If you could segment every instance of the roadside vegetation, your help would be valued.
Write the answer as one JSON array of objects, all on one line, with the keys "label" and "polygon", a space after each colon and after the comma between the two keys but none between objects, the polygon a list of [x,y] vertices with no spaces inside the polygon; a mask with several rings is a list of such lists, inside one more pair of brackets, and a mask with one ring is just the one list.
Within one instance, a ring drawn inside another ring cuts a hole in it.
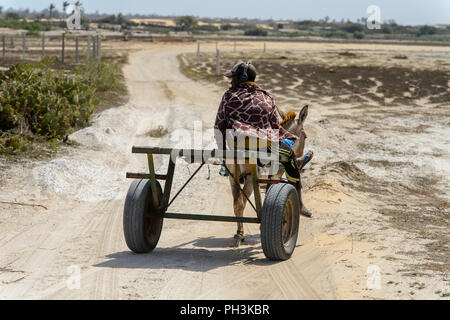
[{"label": "roadside vegetation", "polygon": [[115,95],[126,96],[126,88],[124,84],[120,66],[104,62],[97,64],[93,64],[88,68],[83,66],[73,67],[61,66],[57,59],[47,58],[39,62],[22,62],[11,66],[6,71],[0,72],[0,154],[7,155],[38,157],[50,153],[67,140],[68,135],[78,129],[89,125],[92,114],[106,108],[103,100],[113,99]]},{"label": "roadside vegetation", "polygon": [[0,28],[6,28],[22,30],[27,30],[29,33],[33,33],[45,31],[49,31],[50,27],[39,22],[29,22],[25,20],[5,19],[0,19]]}]

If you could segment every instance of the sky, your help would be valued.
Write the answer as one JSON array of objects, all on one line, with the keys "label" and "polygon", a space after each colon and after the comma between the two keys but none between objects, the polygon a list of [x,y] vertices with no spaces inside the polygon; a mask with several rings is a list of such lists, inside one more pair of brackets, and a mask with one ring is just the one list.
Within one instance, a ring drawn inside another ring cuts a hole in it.
[{"label": "sky", "polygon": [[[199,17],[224,18],[252,18],[282,20],[297,20],[312,19],[317,20],[327,16],[338,21],[349,18],[353,21],[362,17],[369,17],[366,11],[369,5],[377,5],[380,9],[382,21],[394,19],[398,23],[407,25],[440,24],[450,24],[450,0],[244,0],[225,0],[219,1],[209,0],[85,0],[82,2],[86,12],[91,13],[95,12],[113,14],[118,13],[172,15],[193,15]],[[50,3],[54,3],[58,10],[62,11],[62,0],[0,0],[0,6],[6,8],[40,10],[46,8]]]}]

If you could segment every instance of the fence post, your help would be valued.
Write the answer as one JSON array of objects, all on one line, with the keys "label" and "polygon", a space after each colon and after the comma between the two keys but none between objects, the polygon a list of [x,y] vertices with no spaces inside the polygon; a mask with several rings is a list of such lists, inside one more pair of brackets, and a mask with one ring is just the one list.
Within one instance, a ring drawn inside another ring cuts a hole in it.
[{"label": "fence post", "polygon": [[44,59],[46,54],[45,52],[46,40],[45,32],[43,32],[42,35],[42,49],[41,58]]},{"label": "fence post", "polygon": [[97,58],[98,62],[101,62],[101,50],[102,40],[100,35],[97,35]]},{"label": "fence post", "polygon": [[266,43],[264,41],[264,48],[263,52],[266,53]]},{"label": "fence post", "polygon": [[221,50],[217,49],[216,60],[216,75],[219,76],[220,74],[220,51]]},{"label": "fence post", "polygon": [[25,60],[26,52],[26,34],[24,33],[22,33],[22,46],[23,50],[22,55],[22,60]]},{"label": "fence post", "polygon": [[97,57],[97,49],[96,51],[97,39],[95,35],[92,40],[93,61],[95,62]]},{"label": "fence post", "polygon": [[76,64],[79,64],[79,38],[77,35],[75,38],[75,54]]},{"label": "fence post", "polygon": [[89,66],[90,58],[91,41],[91,37],[92,36],[88,35],[87,42],[87,48],[86,63],[87,67]]},{"label": "fence post", "polygon": [[62,62],[64,65],[65,59],[65,33],[63,33],[62,36]]},{"label": "fence post", "polygon": [[7,57],[6,56],[6,37],[4,34],[2,37],[2,46],[3,58]]},{"label": "fence post", "polygon": [[232,51],[236,52],[236,40],[234,43],[234,50]]},{"label": "fence post", "polygon": [[200,41],[197,41],[197,64],[200,64]]}]

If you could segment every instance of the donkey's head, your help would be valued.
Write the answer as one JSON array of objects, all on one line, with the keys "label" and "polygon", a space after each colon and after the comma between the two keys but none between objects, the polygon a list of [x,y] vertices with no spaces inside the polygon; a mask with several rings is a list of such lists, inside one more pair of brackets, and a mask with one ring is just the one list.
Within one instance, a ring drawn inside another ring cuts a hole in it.
[{"label": "donkey's head", "polygon": [[282,123],[283,127],[291,133],[299,137],[296,141],[292,149],[295,153],[297,158],[303,156],[304,154],[305,141],[307,136],[304,130],[304,123],[308,115],[309,107],[308,105],[305,105],[297,117],[293,117]]}]

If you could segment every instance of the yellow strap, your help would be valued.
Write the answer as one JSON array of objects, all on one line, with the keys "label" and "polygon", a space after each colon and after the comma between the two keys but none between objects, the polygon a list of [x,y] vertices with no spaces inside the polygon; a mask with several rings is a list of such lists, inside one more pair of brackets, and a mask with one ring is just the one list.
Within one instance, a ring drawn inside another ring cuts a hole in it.
[{"label": "yellow strap", "polygon": [[250,84],[256,86],[258,86],[258,84],[254,82],[249,81],[241,83],[242,84]]},{"label": "yellow strap", "polygon": [[290,156],[291,154],[291,152],[283,149],[279,149],[281,148],[274,146],[276,145],[270,145],[269,148],[270,150],[275,152],[275,153],[277,152],[283,154],[287,156]]}]

